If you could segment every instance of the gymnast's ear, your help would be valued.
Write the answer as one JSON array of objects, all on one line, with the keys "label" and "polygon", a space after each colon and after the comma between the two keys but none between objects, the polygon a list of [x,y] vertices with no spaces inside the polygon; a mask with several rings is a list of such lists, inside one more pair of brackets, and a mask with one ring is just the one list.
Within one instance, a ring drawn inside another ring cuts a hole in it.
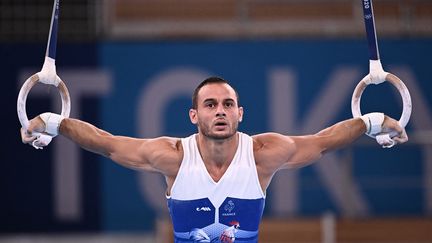
[{"label": "gymnast's ear", "polygon": [[190,109],[189,111],[189,115],[190,119],[193,124],[197,124],[198,120],[197,116],[197,112],[196,109]]}]

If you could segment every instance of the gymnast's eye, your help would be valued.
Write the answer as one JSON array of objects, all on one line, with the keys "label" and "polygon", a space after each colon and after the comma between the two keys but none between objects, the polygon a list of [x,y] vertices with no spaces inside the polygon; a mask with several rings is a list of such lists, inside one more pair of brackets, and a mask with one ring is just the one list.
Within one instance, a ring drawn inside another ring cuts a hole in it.
[{"label": "gymnast's eye", "polygon": [[210,102],[208,103],[206,103],[205,106],[210,108],[214,108],[215,106],[215,104]]}]

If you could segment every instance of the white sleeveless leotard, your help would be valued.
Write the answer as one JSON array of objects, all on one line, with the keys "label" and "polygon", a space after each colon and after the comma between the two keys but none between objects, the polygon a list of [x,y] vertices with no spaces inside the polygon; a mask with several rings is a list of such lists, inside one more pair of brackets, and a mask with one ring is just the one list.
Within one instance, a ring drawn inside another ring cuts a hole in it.
[{"label": "white sleeveless leotard", "polygon": [[182,139],[184,155],[179,171],[171,189],[170,194],[167,198],[169,211],[173,222],[175,242],[257,242],[259,224],[261,220],[265,202],[265,195],[259,183],[253,152],[253,142],[250,136],[239,132],[239,144],[233,160],[224,174],[218,182],[214,181],[208,173],[198,149],[195,134]]}]

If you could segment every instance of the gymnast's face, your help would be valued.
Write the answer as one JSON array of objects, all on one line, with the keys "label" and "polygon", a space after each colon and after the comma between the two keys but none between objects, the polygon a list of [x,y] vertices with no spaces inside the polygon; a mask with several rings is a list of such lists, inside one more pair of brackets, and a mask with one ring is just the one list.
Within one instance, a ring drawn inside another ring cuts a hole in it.
[{"label": "gymnast's face", "polygon": [[204,86],[200,89],[197,98],[197,108],[189,111],[190,118],[192,123],[197,125],[199,133],[209,138],[216,139],[226,139],[231,137],[236,134],[239,122],[241,122],[243,114],[243,108],[238,106],[236,94],[233,88],[227,84],[223,83],[212,83]]}]

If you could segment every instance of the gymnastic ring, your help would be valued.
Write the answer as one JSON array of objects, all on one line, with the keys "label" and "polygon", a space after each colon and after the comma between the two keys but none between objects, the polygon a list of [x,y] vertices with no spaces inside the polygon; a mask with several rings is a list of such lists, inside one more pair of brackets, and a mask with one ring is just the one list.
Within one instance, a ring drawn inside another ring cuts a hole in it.
[{"label": "gymnastic ring", "polygon": [[[411,115],[412,107],[411,97],[409,91],[403,81],[396,76],[390,73],[389,72],[386,76],[385,80],[395,86],[399,92],[402,98],[403,104],[403,109],[402,114],[399,120],[399,123],[401,127],[405,128],[409,120]],[[368,85],[366,81],[370,78],[367,74],[358,84],[355,89],[352,96],[351,103],[351,107],[352,113],[354,118],[362,116],[360,105],[361,97],[363,92]]]},{"label": "gymnastic ring", "polygon": [[[17,109],[18,117],[22,127],[25,129],[27,129],[29,125],[29,121],[26,112],[26,100],[29,93],[33,86],[39,82],[39,77],[37,73],[26,80],[21,88],[18,96],[17,105]],[[58,84],[57,88],[59,90],[62,102],[62,108],[61,115],[64,117],[69,117],[70,113],[71,105],[69,92],[64,82],[59,78],[61,77],[57,76],[56,77]]]}]

